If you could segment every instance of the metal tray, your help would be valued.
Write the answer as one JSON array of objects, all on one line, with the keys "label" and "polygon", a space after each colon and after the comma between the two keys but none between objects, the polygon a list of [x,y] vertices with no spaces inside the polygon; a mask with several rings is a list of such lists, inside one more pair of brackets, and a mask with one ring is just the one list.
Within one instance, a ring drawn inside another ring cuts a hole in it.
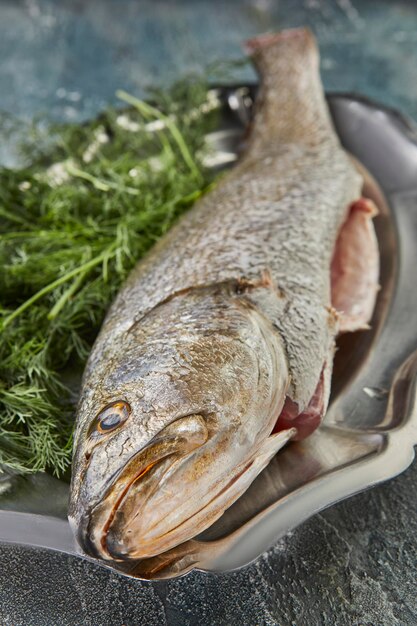
[{"label": "metal tray", "polygon": [[[417,373],[417,133],[410,122],[397,113],[358,96],[333,94],[327,98],[337,131],[346,149],[366,167],[377,183],[368,180],[366,194],[374,198],[380,210],[376,225],[381,254],[381,286],[371,330],[341,338],[336,359],[331,404],[324,423],[317,432],[303,442],[290,444],[277,455],[242,497],[210,528],[201,535],[157,557],[136,562],[120,563],[95,562],[132,578],[159,579],[179,576],[194,568],[211,572],[228,571],[244,566],[255,559],[287,532],[325,507],[399,474],[411,463],[417,441],[416,381]],[[85,559],[94,560],[80,553],[74,541],[66,518],[68,485],[44,474],[27,477],[7,477],[0,482],[0,542],[23,544],[74,554]],[[246,85],[218,88],[217,93],[222,102],[222,118],[219,130],[207,136],[207,140],[213,148],[212,167],[223,167],[233,162],[244,143],[245,129],[249,123],[256,87]]]}]

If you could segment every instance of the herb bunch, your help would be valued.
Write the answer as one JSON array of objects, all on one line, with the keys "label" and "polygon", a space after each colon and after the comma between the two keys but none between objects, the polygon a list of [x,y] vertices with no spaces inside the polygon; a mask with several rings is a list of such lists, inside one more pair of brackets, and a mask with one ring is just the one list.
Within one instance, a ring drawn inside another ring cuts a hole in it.
[{"label": "herb bunch", "polygon": [[196,81],[184,81],[165,93],[153,92],[151,105],[122,92],[118,95],[130,107],[125,111],[109,110],[92,123],[82,126],[49,127],[47,132],[36,129],[27,145],[28,165],[18,170],[0,168],[0,470],[23,473],[46,470],[61,476],[70,465],[75,407],[81,372],[108,306],[131,268],[207,188],[210,178],[197,155],[204,153],[204,135],[215,122],[216,100],[207,100],[206,84]]}]

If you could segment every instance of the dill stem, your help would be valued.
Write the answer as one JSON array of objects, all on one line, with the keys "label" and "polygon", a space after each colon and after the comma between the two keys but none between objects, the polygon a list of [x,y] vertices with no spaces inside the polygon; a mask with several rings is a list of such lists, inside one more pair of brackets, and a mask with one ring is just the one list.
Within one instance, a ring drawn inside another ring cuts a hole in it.
[{"label": "dill stem", "polygon": [[[168,161],[169,159],[174,160],[175,156],[169,141],[162,130],[157,130],[156,133],[161,143],[163,150],[163,152],[166,156]],[[146,107],[140,107],[140,105],[144,103],[123,91],[120,91],[121,94],[126,94],[127,97],[135,101],[135,107],[145,119],[150,120],[156,116],[146,109]],[[132,102],[128,99],[128,104],[129,102],[132,106]],[[145,161],[149,161],[146,158]]]},{"label": "dill stem", "polygon": [[110,186],[102,181],[96,177],[75,167],[75,166],[68,164],[66,167],[68,174],[75,177],[81,178],[93,184],[96,189],[102,191],[106,192],[110,190]]},{"label": "dill stem", "polygon": [[55,319],[66,303],[78,289],[82,283],[85,277],[91,268],[89,268],[77,276],[71,286],[64,292],[47,315],[48,320],[52,320]]},{"label": "dill stem", "polygon": [[8,220],[26,226],[30,226],[29,222],[25,220],[19,216],[8,211],[2,207],[0,207],[0,215],[4,217]]},{"label": "dill stem", "polygon": [[116,96],[127,103],[133,106],[141,113],[152,115],[165,123],[180,151],[186,164],[187,164],[190,170],[196,177],[200,178],[200,173],[188,148],[183,136],[178,127],[171,118],[149,104],[134,97],[122,90],[117,90]]},{"label": "dill stem", "polygon": [[33,304],[44,296],[52,291],[72,278],[91,269],[100,263],[105,259],[107,259],[116,254],[115,244],[109,247],[114,249],[110,252],[109,249],[93,259],[85,263],[45,286],[27,300],[2,321],[2,329],[6,328],[8,324],[19,316]]},{"label": "dill stem", "polygon": [[80,178],[89,182],[98,190],[105,192],[107,192],[111,189],[121,190],[126,192],[132,195],[138,195],[139,191],[132,187],[124,186],[110,182],[109,181],[105,182],[94,176],[72,165],[67,165],[67,171],[71,176],[75,177]]}]

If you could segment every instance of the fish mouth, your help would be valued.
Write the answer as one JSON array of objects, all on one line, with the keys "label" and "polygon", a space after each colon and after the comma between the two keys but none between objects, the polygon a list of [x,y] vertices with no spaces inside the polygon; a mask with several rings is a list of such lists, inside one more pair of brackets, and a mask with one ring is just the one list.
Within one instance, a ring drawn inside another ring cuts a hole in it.
[{"label": "fish mouth", "polygon": [[[167,459],[151,468],[127,489],[108,527],[105,539],[107,553],[115,560],[123,561],[147,559],[168,551],[194,537],[217,521],[230,506],[240,497],[280,448],[292,438],[296,431],[292,428],[259,441],[231,470],[231,464],[221,464],[213,453],[213,446],[218,448],[219,442],[215,437],[203,449],[185,458],[175,460]],[[212,470],[210,480],[198,482],[195,471],[202,459],[208,473]],[[210,456],[213,462],[207,466],[207,460]],[[220,474],[218,466],[223,466]]]},{"label": "fish mouth", "polygon": [[[149,558],[165,552],[190,538],[190,527],[193,536],[199,533],[203,528],[199,529],[200,519],[204,517],[204,527],[213,523],[223,514],[225,508],[234,501],[235,497],[228,498],[228,493],[232,491],[234,486],[253,464],[252,459],[240,468],[212,498],[189,516],[184,518],[176,525],[170,527],[162,532],[158,532],[158,527],[163,518],[159,518],[152,524],[146,527],[146,535],[132,545],[126,540],[133,531],[124,529],[124,514],[121,513],[119,524],[117,518],[117,513],[122,511],[124,503],[129,497],[130,490],[134,489],[135,481],[132,482],[119,503],[109,524],[104,539],[107,552],[112,559],[122,561]],[[172,467],[173,463],[164,468],[165,463],[162,460],[160,464],[164,477]],[[135,494],[132,494],[132,500],[135,501]]]},{"label": "fish mouth", "polygon": [[102,498],[84,518],[87,523],[79,528],[78,539],[85,552],[97,558],[108,560],[120,560],[109,547],[108,536],[114,524],[120,522],[120,517],[126,517],[126,501],[131,499],[132,492],[140,491],[141,502],[145,503],[157,489],[162,479],[176,468],[209,440],[209,434],[205,418],[201,415],[197,414],[177,419],[157,434],[147,446],[134,454],[121,469],[111,483]]},{"label": "fish mouth", "polygon": [[[92,556],[105,560],[120,561],[137,560],[157,555],[191,538],[215,522],[243,491],[240,484],[251,471],[254,464],[254,451],[234,467],[223,468],[216,480],[207,480],[201,492],[197,476],[199,469],[209,473],[211,468],[218,471],[218,463],[213,463],[214,452],[219,445],[219,434],[209,437],[205,420],[200,416],[193,416],[179,420],[163,431],[145,448],[135,454],[125,465],[110,486],[102,499],[91,511],[86,530],[80,538],[84,550]],[[182,502],[176,507],[171,504],[180,492]],[[230,433],[220,443],[230,442]],[[182,436],[173,433],[181,426]]]},{"label": "fish mouth", "polygon": [[[143,491],[144,483],[152,483],[153,487],[152,492],[156,489],[166,473],[181,460],[172,455],[168,456],[150,464],[142,470],[138,472],[123,490],[113,507],[103,528],[100,542],[103,552],[107,553],[109,557],[116,560],[125,558],[123,552],[119,553],[112,548],[113,544],[111,540],[113,532],[112,526],[117,525],[118,519],[118,514],[136,486]],[[146,494],[144,499],[148,500],[151,494],[149,493],[147,498]]]},{"label": "fish mouth", "polygon": [[139,451],[124,465],[99,502],[83,518],[78,530],[78,539],[85,552],[99,559],[119,562],[145,559],[159,555],[194,537],[217,521],[229,507],[237,500],[276,453],[297,432],[293,429],[268,436],[247,448],[239,449],[233,429],[220,430],[213,428],[209,434],[206,421],[201,415],[193,415],[174,422],[160,433],[144,448]]}]

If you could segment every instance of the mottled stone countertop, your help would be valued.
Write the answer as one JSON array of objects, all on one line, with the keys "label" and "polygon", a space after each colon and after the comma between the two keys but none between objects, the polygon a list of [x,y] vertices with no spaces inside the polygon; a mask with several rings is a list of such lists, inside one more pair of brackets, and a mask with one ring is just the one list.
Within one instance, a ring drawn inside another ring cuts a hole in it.
[{"label": "mottled stone countertop", "polygon": [[[163,84],[191,70],[198,70],[211,61],[239,58],[241,40],[260,31],[307,24],[315,30],[321,46],[323,80],[328,90],[361,93],[400,110],[417,119],[417,3],[411,1],[331,0],[179,0],[175,1],[131,0],[1,0],[0,5],[0,109],[25,118],[45,112],[57,119],[82,120],[93,116],[114,98],[117,87],[141,94],[147,85]],[[333,507],[300,526],[254,564],[236,573],[215,576],[194,573],[183,579],[156,584],[131,581],[73,557],[15,546],[0,546],[0,624],[14,626],[48,626],[81,625],[101,626],[206,625],[294,625],[298,626],[333,625],[417,625],[416,581],[417,577],[417,466],[416,462],[402,476]],[[0,156],[4,162],[13,162],[13,142],[1,143]],[[246,66],[233,75],[239,80],[253,79],[252,71]]]}]

